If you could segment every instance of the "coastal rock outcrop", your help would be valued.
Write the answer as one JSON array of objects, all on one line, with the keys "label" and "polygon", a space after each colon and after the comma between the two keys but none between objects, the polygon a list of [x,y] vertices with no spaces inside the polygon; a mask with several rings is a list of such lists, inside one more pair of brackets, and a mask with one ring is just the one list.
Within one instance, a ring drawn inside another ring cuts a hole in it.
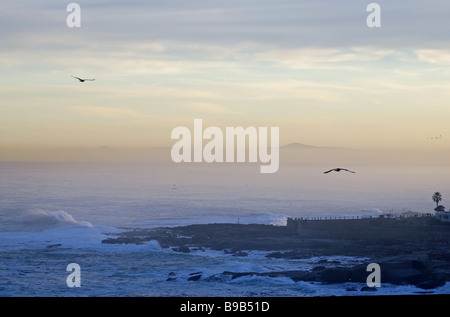
[{"label": "coastal rock outcrop", "polygon": [[340,267],[331,267],[333,268],[328,268],[324,270],[320,276],[320,280],[325,283],[344,283],[350,280],[351,275],[351,271],[352,272],[350,268]]},{"label": "coastal rock outcrop", "polygon": [[[402,255],[385,258],[371,260],[371,263],[376,263],[380,265],[381,273],[381,283],[388,283],[398,285],[413,285],[425,289],[435,288],[445,284],[445,279],[443,275],[435,271],[429,260],[429,256],[424,253],[414,253],[412,254]],[[365,283],[369,272],[366,271],[369,262],[354,267],[351,272],[351,276],[350,280],[354,282],[360,282]]]},{"label": "coastal rock outcrop", "polygon": [[[324,236],[307,237],[299,235],[288,227],[265,225],[219,224],[206,224],[204,225],[192,225],[180,227],[133,230],[111,235],[102,243],[127,244],[143,244],[155,240],[163,248],[170,248],[175,252],[188,253],[206,249],[221,250],[228,256],[247,257],[250,250],[267,251],[267,258],[295,260],[306,259],[317,256],[322,257],[338,255],[364,257],[371,260],[353,266],[333,260],[321,259],[309,270],[258,272],[220,272],[218,276],[234,279],[249,275],[273,277],[286,277],[296,281],[310,281],[326,283],[342,283],[351,282],[366,283],[369,273],[366,266],[370,263],[380,264],[381,275],[381,283],[388,283],[398,285],[414,285],[423,289],[433,289],[443,285],[450,280],[450,259],[448,231],[435,232],[426,239],[386,239],[383,233],[378,232],[379,239],[347,239],[336,237],[335,232],[323,231]],[[203,279],[200,273],[189,277],[190,281]],[[175,276],[169,276],[167,280],[174,280]]]}]

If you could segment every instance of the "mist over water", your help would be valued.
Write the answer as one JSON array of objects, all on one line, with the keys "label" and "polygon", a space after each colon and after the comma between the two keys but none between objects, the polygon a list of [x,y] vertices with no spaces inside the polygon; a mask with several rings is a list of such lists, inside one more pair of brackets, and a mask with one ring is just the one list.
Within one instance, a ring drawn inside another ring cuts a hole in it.
[{"label": "mist over water", "polygon": [[439,191],[443,194],[443,206],[450,183],[450,170],[444,166],[391,166],[373,166],[355,165],[347,167],[356,170],[355,174],[345,172],[324,174],[322,172],[334,167],[326,164],[314,165],[285,164],[274,174],[260,174],[258,164],[222,164],[118,163],[0,163],[0,203],[1,231],[18,230],[22,226],[35,231],[41,224],[43,229],[62,224],[71,225],[85,222],[96,225],[127,226],[139,227],[148,225],[217,222],[257,222],[282,224],[285,217],[298,217],[376,215],[380,213],[414,211],[426,213],[433,212],[434,203],[431,199],[432,192]]}]

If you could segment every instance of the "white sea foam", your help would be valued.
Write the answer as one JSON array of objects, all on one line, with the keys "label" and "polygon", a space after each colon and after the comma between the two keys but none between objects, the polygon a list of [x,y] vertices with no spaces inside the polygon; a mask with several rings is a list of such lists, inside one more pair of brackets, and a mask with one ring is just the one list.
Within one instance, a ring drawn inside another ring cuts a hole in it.
[{"label": "white sea foam", "polygon": [[362,210],[363,215],[364,214],[369,214],[376,215],[380,215],[384,213],[384,211],[378,208],[370,208],[372,209]]},{"label": "white sea foam", "polygon": [[44,230],[54,228],[72,226],[92,227],[91,223],[84,221],[78,221],[70,214],[62,210],[56,211],[50,211],[39,209],[34,209],[27,212],[22,215],[18,222],[24,226],[24,229],[39,230]]}]

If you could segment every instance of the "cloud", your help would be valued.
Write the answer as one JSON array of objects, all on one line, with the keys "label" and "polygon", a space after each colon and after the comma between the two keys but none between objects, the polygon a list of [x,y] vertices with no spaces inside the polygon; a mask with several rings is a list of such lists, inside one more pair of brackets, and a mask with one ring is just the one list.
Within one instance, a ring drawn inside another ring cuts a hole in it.
[{"label": "cloud", "polygon": [[417,49],[419,50],[415,50],[417,57],[420,61],[432,64],[440,65],[445,66],[450,65],[450,49]]},{"label": "cloud", "polygon": [[[444,16],[450,9],[450,3],[446,3],[441,0],[429,0],[426,6],[419,0],[411,0],[407,3],[379,0],[382,10],[382,28],[374,31],[366,26],[366,7],[368,3],[357,3],[353,0],[343,0],[338,2],[331,0],[316,1],[268,0],[254,1],[250,0],[240,1],[236,0],[220,1],[198,0],[183,1],[177,0],[165,1],[112,1],[96,0],[80,3],[82,11],[82,27],[78,30],[69,29],[65,24],[67,15],[66,5],[56,0],[50,0],[43,2],[25,0],[18,2],[9,2],[3,5],[0,13],[2,49],[35,47],[41,45],[45,47],[50,41],[57,45],[71,45],[90,50],[94,46],[123,45],[119,51],[133,52],[133,48],[128,45],[134,42],[169,42],[193,46],[198,45],[211,48],[213,54],[221,56],[220,49],[214,52],[214,48],[231,47],[247,42],[252,42],[284,48],[335,47],[375,46],[380,48],[425,47],[447,45],[449,38],[448,31],[450,21]],[[150,47],[151,51],[161,52],[164,47]]]},{"label": "cloud", "polygon": [[241,88],[245,88],[245,90],[254,90],[260,92],[249,99],[265,101],[274,99],[281,100],[296,100],[296,102],[303,100],[311,100],[331,102],[340,102],[347,99],[343,97],[345,92],[352,90],[360,90],[359,88],[342,85],[336,85],[293,80],[286,81],[277,81],[240,84]]},{"label": "cloud", "polygon": [[197,111],[203,112],[206,113],[227,114],[238,114],[238,113],[218,104],[211,103],[207,102],[191,102],[187,105],[191,108]]},{"label": "cloud", "polygon": [[416,78],[420,75],[419,74],[418,72],[406,71],[398,69],[394,69],[394,74],[400,77],[405,78]]},{"label": "cloud", "polygon": [[394,50],[381,49],[368,47],[337,48],[329,47],[308,47],[310,48],[276,49],[255,54],[255,59],[262,61],[276,62],[286,67],[296,69],[334,69],[363,70],[356,63],[369,62],[376,62],[388,56],[396,54]]},{"label": "cloud", "polygon": [[71,106],[66,108],[69,111],[75,112],[83,115],[107,118],[116,118],[120,119],[133,118],[138,118],[149,117],[141,112],[131,109],[119,108],[112,108],[97,106]]}]

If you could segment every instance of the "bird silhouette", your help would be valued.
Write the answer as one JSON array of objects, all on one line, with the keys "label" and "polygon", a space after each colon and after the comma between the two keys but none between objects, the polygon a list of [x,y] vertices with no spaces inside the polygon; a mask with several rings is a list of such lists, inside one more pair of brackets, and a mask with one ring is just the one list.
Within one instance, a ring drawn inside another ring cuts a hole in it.
[{"label": "bird silhouette", "polygon": [[72,75],[72,77],[77,79],[81,82],[90,81],[94,81],[95,79],[96,78],[92,79],[84,79],[77,77],[76,77]]},{"label": "bird silhouette", "polygon": [[330,172],[334,171],[338,172],[342,171],[346,171],[351,173],[355,173],[356,172],[347,169],[341,168],[335,168],[324,172],[324,174],[330,173]]}]

